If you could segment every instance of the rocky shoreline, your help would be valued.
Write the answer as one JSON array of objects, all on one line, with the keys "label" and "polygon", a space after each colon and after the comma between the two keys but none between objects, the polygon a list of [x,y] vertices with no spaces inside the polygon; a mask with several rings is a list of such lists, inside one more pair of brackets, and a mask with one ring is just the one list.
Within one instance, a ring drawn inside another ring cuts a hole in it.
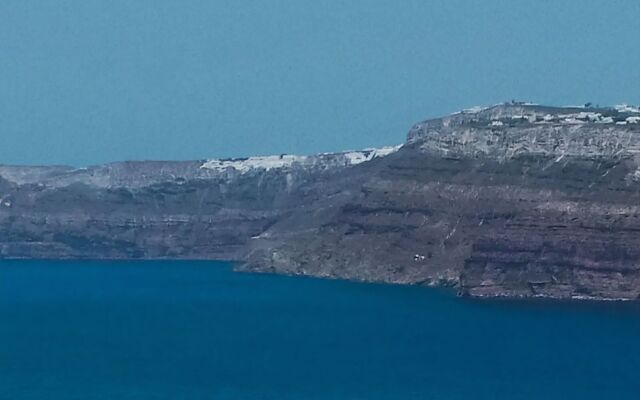
[{"label": "rocky shoreline", "polygon": [[312,156],[278,156],[182,162],[124,162],[86,168],[0,166],[0,258],[220,259],[237,262],[240,270],[403,284],[454,286],[463,296],[592,300],[637,300],[640,296],[640,109],[629,106],[610,108],[559,108],[517,103],[470,110],[416,124],[410,131],[404,146]]}]

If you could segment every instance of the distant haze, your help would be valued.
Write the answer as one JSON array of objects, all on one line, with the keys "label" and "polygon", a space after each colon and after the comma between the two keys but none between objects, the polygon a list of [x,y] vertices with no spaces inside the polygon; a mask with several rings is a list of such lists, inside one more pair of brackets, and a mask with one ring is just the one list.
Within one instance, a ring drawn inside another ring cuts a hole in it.
[{"label": "distant haze", "polygon": [[274,0],[270,1],[68,0],[50,1],[8,0],[0,2],[0,164],[62,164],[83,165],[129,159],[196,159],[286,153],[305,154],[401,143],[413,122],[479,104],[491,104],[513,99],[561,105],[591,102],[602,104],[640,103],[640,1],[515,1],[414,0],[362,1]]}]

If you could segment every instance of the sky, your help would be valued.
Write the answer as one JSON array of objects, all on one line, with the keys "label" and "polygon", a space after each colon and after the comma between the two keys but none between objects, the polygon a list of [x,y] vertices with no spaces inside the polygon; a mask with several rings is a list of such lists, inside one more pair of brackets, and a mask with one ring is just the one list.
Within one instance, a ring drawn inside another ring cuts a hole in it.
[{"label": "sky", "polygon": [[64,164],[82,166],[121,160],[183,160],[275,154],[305,154],[401,144],[408,130],[416,122],[477,105],[489,105],[514,99],[555,105],[640,103],[640,2],[636,0],[533,0],[342,0],[232,0],[112,0],[4,0],[0,2],[0,164]]}]

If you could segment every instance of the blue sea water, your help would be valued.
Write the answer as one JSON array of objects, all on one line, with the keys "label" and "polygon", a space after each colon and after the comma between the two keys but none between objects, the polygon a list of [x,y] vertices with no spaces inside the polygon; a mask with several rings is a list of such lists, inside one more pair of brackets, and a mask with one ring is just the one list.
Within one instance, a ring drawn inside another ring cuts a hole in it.
[{"label": "blue sea water", "polygon": [[224,262],[133,262],[1,261],[0,266],[0,399],[173,399],[626,399],[637,399],[640,394],[640,308],[637,304],[488,301],[474,301],[457,298],[450,292],[433,289],[236,273]]}]

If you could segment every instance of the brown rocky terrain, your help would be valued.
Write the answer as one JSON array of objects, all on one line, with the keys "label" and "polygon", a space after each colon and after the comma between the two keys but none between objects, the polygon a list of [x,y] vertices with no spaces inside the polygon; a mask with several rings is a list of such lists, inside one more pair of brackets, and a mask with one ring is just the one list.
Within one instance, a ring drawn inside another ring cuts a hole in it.
[{"label": "brown rocky terrain", "polygon": [[64,167],[0,167],[0,256],[36,258],[181,258],[236,260],[240,270],[396,283],[455,286],[461,294],[480,297],[540,297],[590,299],[640,299],[640,110],[632,107],[606,108],[558,108],[521,104],[507,104],[460,113],[414,125],[403,147],[303,157],[285,156],[186,162],[131,162],[79,169]]}]

